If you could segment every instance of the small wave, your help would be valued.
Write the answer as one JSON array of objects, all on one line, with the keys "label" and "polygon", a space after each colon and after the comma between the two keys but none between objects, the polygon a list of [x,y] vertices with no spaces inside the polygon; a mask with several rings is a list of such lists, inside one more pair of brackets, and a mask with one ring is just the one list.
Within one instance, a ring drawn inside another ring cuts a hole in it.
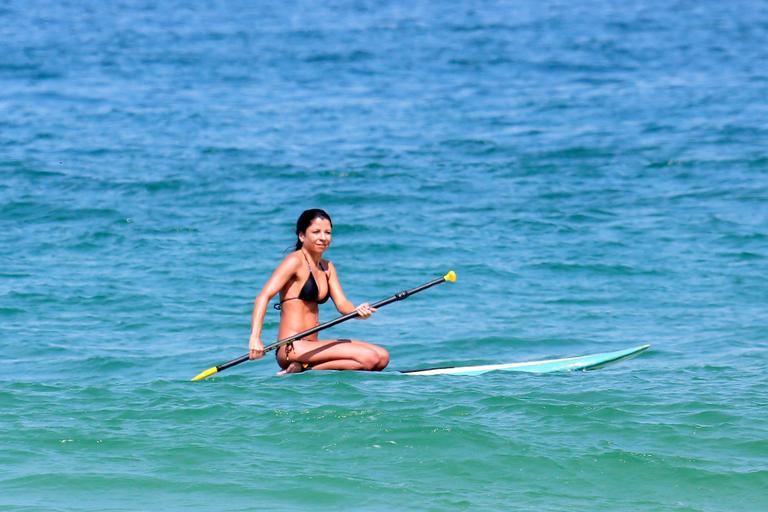
[{"label": "small wave", "polygon": [[492,140],[482,139],[448,139],[440,142],[440,145],[452,149],[461,150],[466,153],[477,156],[482,155],[488,155],[496,152],[499,148],[498,144]]},{"label": "small wave", "polygon": [[364,62],[373,59],[374,55],[366,51],[357,50],[347,53],[338,52],[313,54],[304,58],[304,62],[311,63],[351,63]]},{"label": "small wave", "polygon": [[20,221],[52,222],[93,220],[98,219],[121,219],[125,217],[118,211],[111,208],[77,207],[71,207],[39,201],[13,201],[0,206],[0,214],[9,219]]},{"label": "small wave", "polygon": [[12,307],[0,307],[0,316],[13,316],[22,314],[27,312],[26,310],[18,308]]},{"label": "small wave", "polygon": [[615,276],[617,275],[638,276],[652,276],[661,275],[661,272],[656,270],[639,268],[622,264],[606,264],[600,263],[590,264],[574,263],[552,262],[544,262],[527,266],[528,268],[549,270],[560,273],[592,273]]},{"label": "small wave", "polygon": [[732,259],[739,261],[757,261],[761,260],[766,259],[766,255],[753,252],[745,251],[738,252],[720,252],[716,255]]},{"label": "small wave", "polygon": [[184,188],[187,184],[186,180],[176,179],[165,179],[163,180],[150,181],[141,183],[141,186],[145,189],[150,192],[178,191]]}]

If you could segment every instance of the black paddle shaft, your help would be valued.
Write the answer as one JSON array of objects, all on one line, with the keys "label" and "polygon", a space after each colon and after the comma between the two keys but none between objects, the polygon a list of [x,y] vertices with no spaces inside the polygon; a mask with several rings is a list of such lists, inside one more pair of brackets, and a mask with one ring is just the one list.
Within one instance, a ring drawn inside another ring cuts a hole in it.
[{"label": "black paddle shaft", "polygon": [[[264,348],[264,353],[277,349],[282,346],[293,342],[356,317],[358,316],[357,310],[299,333],[269,345]],[[390,297],[377,302],[372,305],[373,308],[379,308],[397,301],[403,300],[412,295],[434,286],[442,283],[446,281],[446,277],[444,276],[409,290],[401,291]],[[238,358],[216,366],[217,372],[221,371],[249,360],[249,355],[247,354]]]}]

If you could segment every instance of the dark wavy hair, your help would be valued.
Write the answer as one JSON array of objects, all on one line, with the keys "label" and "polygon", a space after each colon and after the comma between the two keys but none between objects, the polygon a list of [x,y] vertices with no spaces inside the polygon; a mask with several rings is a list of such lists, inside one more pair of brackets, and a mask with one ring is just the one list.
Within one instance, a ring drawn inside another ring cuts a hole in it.
[{"label": "dark wavy hair", "polygon": [[296,224],[296,230],[297,240],[295,246],[295,250],[300,250],[303,245],[299,237],[299,234],[304,233],[315,219],[327,219],[333,228],[333,224],[330,215],[322,209],[307,209],[299,217]]}]

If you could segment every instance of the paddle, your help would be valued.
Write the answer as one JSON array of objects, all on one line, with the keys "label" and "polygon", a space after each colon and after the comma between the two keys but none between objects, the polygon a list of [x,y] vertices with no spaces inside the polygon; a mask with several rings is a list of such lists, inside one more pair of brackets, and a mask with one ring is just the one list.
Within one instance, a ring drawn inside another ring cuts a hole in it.
[{"label": "paddle", "polygon": [[[354,312],[347,314],[307,330],[281,340],[269,345],[264,348],[264,353],[274,350],[282,346],[341,323],[359,315],[355,310]],[[400,301],[414,294],[447,281],[456,282],[456,275],[454,271],[450,271],[446,275],[409,290],[402,291],[388,298],[372,304],[372,308],[379,308],[396,301]],[[192,380],[195,381],[201,380],[226,369],[242,363],[249,360],[249,355],[247,354],[238,358],[214,367],[212,367],[196,375]]]}]

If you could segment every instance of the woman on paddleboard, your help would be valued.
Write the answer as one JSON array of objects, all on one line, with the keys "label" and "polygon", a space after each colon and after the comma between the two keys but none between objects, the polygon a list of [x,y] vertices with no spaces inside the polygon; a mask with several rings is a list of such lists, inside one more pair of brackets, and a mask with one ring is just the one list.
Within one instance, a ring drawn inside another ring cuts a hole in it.
[{"label": "woman on paddleboard", "polygon": [[[275,306],[281,313],[278,339],[283,339],[319,325],[319,305],[331,298],[340,314],[347,314],[356,311],[361,319],[366,319],[377,310],[366,302],[356,307],[344,296],[334,265],[329,261],[323,259],[323,255],[330,245],[332,236],[332,222],[330,216],[322,209],[311,209],[303,212],[298,219],[296,227],[297,240],[295,250],[285,257],[255,299],[249,345],[249,357],[254,360],[264,356],[264,346],[261,340],[261,333],[268,303],[275,295],[280,294],[280,304]],[[282,370],[279,374],[300,372],[306,370],[360,370],[379,371],[386,367],[389,361],[389,354],[385,349],[376,345],[356,340],[343,339],[329,340],[318,340],[316,334],[280,347],[276,352],[276,358]]]}]

